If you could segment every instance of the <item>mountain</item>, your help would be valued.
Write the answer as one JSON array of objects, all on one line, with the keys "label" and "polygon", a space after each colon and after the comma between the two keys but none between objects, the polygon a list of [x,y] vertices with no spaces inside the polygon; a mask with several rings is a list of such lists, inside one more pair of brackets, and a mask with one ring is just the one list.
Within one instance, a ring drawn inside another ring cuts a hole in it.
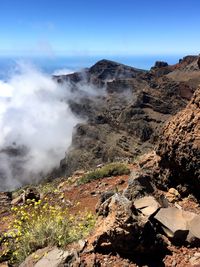
[{"label": "mountain", "polygon": [[[73,112],[85,119],[84,123],[78,125],[74,134],[71,150],[62,162],[59,172],[66,174],[50,181],[43,181],[35,187],[30,185],[13,192],[0,192],[0,266],[45,266],[49,264],[53,266],[94,266],[110,267],[117,266],[164,266],[169,267],[200,266],[200,195],[199,191],[200,173],[200,88],[197,84],[200,76],[199,65],[199,57],[189,56],[180,60],[178,64],[170,66],[165,62],[158,62],[148,71],[139,70],[116,63],[103,60],[81,73],[54,77],[65,86],[65,82],[72,83],[72,87],[82,98],[69,103]],[[81,91],[82,84],[101,93],[89,95]],[[122,161],[126,151],[129,162],[105,164],[111,160]],[[141,134],[140,127],[151,127],[151,131],[144,131],[145,135]],[[6,152],[14,156],[17,151],[7,148]],[[137,151],[135,147],[128,146],[130,141],[137,145]],[[116,71],[124,77],[116,78]],[[86,170],[73,171],[81,167]],[[94,167],[99,162],[106,163]],[[136,155],[140,157],[129,160]],[[102,157],[109,154],[110,158]],[[117,143],[118,138],[123,141]],[[21,149],[22,156],[25,150]],[[103,66],[107,68],[104,73]],[[99,150],[95,150],[98,144]],[[71,176],[66,175],[73,172]]]},{"label": "mountain", "polygon": [[[164,266],[168,267],[199,266],[200,262],[200,227],[199,184],[200,144],[199,140],[200,132],[200,88],[198,88],[185,108],[170,118],[161,131],[157,144],[152,151],[143,155],[131,164],[112,164],[104,166],[99,166],[95,171],[77,171],[71,177],[56,179],[49,183],[43,183],[34,188],[29,186],[11,193],[1,192],[0,197],[0,260],[3,266],[24,266],[44,266],[48,264],[54,266],[77,266],[96,267],[129,266],[133,267],[142,266]],[[84,211],[88,211],[85,218],[81,217]],[[59,246],[64,239],[65,246]],[[127,173],[127,166],[131,173]],[[88,235],[83,235],[85,230]],[[92,232],[90,228],[92,222]]]},{"label": "mountain", "polygon": [[[79,72],[67,75],[53,76],[60,83],[70,83],[75,91],[76,89],[82,97],[77,101],[75,99],[69,103],[72,112],[79,116],[87,121],[77,125],[72,138],[72,143],[70,148],[65,157],[61,162],[59,170],[62,175],[69,175],[74,171],[78,169],[86,169],[103,163],[115,161],[130,161],[142,154],[150,150],[154,145],[160,134],[160,130],[165,122],[173,115],[185,107],[200,81],[199,56],[188,56],[181,59],[176,65],[169,65],[165,62],[156,62],[154,67],[149,71],[138,69],[114,62],[106,60],[102,60],[98,62],[90,68]],[[96,89],[97,95],[90,97],[80,91],[81,86],[90,86]]]}]

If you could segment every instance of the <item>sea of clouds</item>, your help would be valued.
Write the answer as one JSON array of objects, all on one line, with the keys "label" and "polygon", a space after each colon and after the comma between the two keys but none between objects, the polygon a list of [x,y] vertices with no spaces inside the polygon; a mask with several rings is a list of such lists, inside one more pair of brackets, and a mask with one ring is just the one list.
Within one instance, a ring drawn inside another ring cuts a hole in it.
[{"label": "sea of clouds", "polygon": [[[59,84],[53,80],[51,76],[41,72],[32,65],[22,62],[17,62],[15,69],[10,77],[7,81],[0,80],[0,191],[5,190],[10,190],[25,184],[36,182],[54,169],[59,166],[60,161],[65,155],[65,153],[70,145],[73,131],[75,125],[80,122],[80,118],[77,118],[71,111],[68,105],[68,100],[74,97],[70,89],[70,84]],[[55,73],[60,75],[61,71]]]}]

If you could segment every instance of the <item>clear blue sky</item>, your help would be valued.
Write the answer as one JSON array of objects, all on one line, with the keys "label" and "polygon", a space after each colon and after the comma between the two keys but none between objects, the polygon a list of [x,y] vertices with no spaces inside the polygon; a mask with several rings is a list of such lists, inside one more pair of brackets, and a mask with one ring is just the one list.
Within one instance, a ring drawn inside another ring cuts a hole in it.
[{"label": "clear blue sky", "polygon": [[116,55],[188,54],[198,54],[200,50],[200,0],[111,0],[0,0],[0,55],[39,55],[43,54],[50,55]]}]

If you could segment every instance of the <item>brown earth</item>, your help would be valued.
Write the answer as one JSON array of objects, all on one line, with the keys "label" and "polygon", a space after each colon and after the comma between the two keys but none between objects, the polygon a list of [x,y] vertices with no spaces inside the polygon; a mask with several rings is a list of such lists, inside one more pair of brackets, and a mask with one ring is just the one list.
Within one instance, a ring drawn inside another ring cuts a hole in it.
[{"label": "brown earth", "polygon": [[[49,193],[43,196],[43,197],[48,199],[49,203],[53,201],[59,202],[64,200],[71,213],[77,213],[80,211],[88,210],[95,214],[96,207],[101,198],[101,195],[106,191],[114,191],[122,192],[127,186],[129,176],[125,175],[112,177],[106,177],[99,180],[95,180],[90,183],[77,186],[76,183],[79,178],[75,178],[73,183],[69,182],[69,180],[64,180],[56,184],[59,189],[59,193]],[[81,262],[87,264],[86,266],[104,266],[102,267],[113,266],[119,267],[123,266],[126,267],[130,266],[132,267],[141,266],[141,257],[132,259],[113,254],[103,254],[96,252],[98,253],[84,253],[80,255]],[[167,247],[168,253],[163,259],[163,265],[156,264],[146,265],[147,266],[164,266],[169,267],[173,266],[182,267],[192,267],[189,260],[196,254],[200,252],[200,248],[181,247],[177,247],[171,244]],[[200,214],[200,207],[193,199],[189,198],[179,199],[177,203],[185,209]],[[0,216],[1,217],[0,232],[3,233],[7,228],[12,217],[8,210],[7,214],[3,212]],[[145,161],[144,156],[138,164],[130,165],[131,171],[139,171],[139,164]],[[168,192],[160,191],[160,193],[166,194]],[[148,159],[145,163],[149,163]]]},{"label": "brown earth", "polygon": [[180,185],[186,188],[182,190],[188,190],[194,194],[199,198],[200,168],[200,89],[197,89],[192,99],[184,110],[180,112],[169,121],[165,126],[163,130],[163,134],[160,139],[157,150],[157,154],[162,158],[159,164],[161,169],[168,172],[165,182],[169,186],[173,185],[173,187]]}]

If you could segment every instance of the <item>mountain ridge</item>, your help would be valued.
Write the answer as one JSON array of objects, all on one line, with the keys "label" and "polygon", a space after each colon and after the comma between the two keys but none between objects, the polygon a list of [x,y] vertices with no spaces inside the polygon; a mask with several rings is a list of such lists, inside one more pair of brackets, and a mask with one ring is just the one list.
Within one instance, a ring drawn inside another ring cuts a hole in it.
[{"label": "mountain ridge", "polygon": [[[82,115],[87,118],[87,122],[77,126],[72,139],[72,144],[65,159],[62,159],[60,169],[62,174],[69,175],[76,169],[93,166],[103,163],[119,160],[130,160],[147,151],[153,147],[164,122],[184,107],[191,98],[199,81],[198,75],[200,74],[198,63],[198,56],[187,56],[174,65],[169,65],[165,63],[156,63],[154,67],[149,71],[139,70],[122,64],[107,60],[100,60],[84,73],[84,78],[81,79],[81,73],[77,73],[56,77],[59,82],[65,82],[72,83],[74,88],[78,89],[77,85],[82,84],[93,86],[98,89],[105,87],[105,95],[94,98],[83,97],[81,102],[71,101],[69,104],[72,111],[78,116]],[[186,72],[189,78],[185,79]],[[76,162],[72,159],[76,157]],[[77,75],[80,79],[76,80]],[[177,77],[177,69],[179,73]]]}]

